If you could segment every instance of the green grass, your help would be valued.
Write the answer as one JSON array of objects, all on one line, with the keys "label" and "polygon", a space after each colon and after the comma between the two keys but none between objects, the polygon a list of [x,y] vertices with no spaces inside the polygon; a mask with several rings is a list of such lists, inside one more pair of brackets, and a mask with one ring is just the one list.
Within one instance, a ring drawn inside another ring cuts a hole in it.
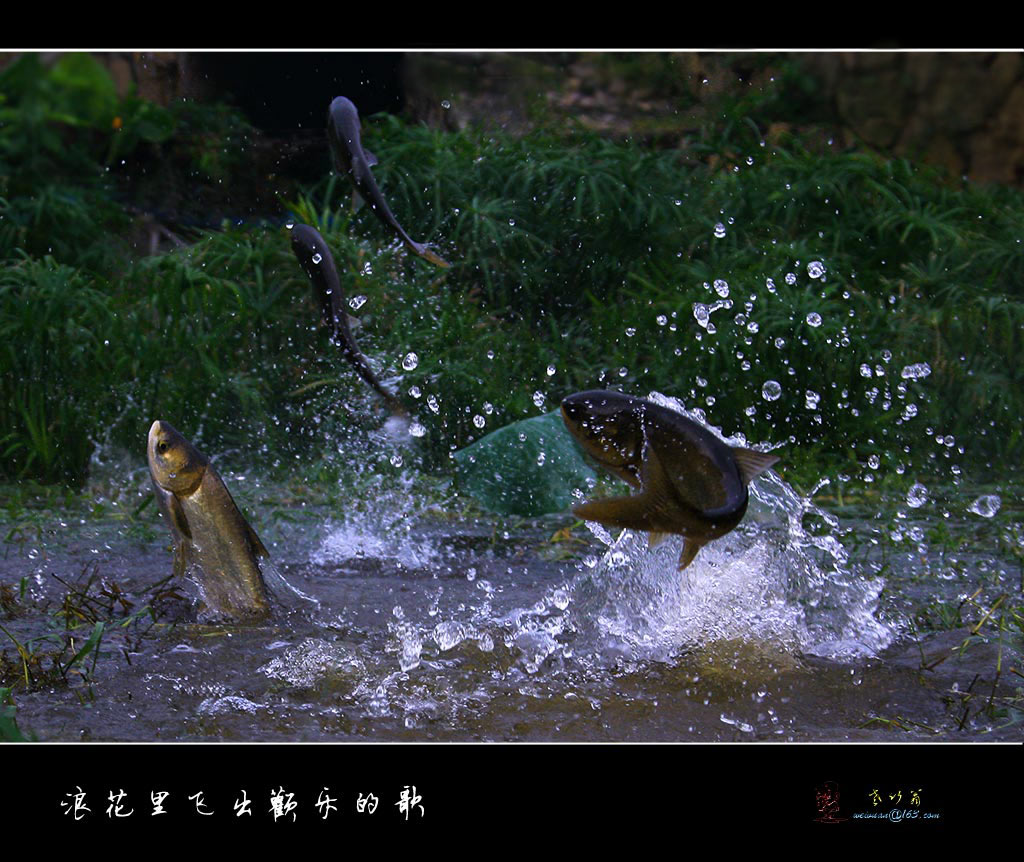
[{"label": "green grass", "polygon": [[[1015,190],[955,184],[928,168],[863,152],[808,151],[796,137],[762,147],[756,121],[768,107],[748,101],[727,107],[737,122],[705,129],[701,162],[679,151],[651,149],[586,133],[536,131],[521,138],[469,130],[451,133],[410,126],[391,116],[364,120],[364,138],[380,159],[375,175],[394,212],[413,238],[434,243],[453,268],[443,272],[404,254],[367,206],[352,213],[346,184],[332,175],[279,208],[318,227],[332,246],[347,297],[364,297],[358,340],[384,378],[402,373],[401,394],[427,430],[418,447],[420,467],[447,473],[450,453],[500,425],[551,409],[566,393],[609,385],[642,395],[654,389],[680,397],[725,431],[784,445],[783,468],[800,484],[829,474],[862,484],[898,475],[897,483],[965,468],[996,474],[1021,460],[1022,366],[1024,196]],[[131,221],[100,176],[112,144],[102,124],[118,109],[139,128],[116,146],[185,148],[174,135],[185,133],[208,178],[244,177],[245,161],[213,158],[214,142],[244,133],[227,118],[177,115],[159,122],[136,103],[112,104],[106,89],[74,113],[59,80],[24,62],[6,114],[22,138],[0,132],[0,257],[0,333],[4,359],[0,383],[1,476],[81,485],[98,448],[113,446],[140,453],[151,420],[164,417],[211,451],[240,448],[271,470],[317,454],[350,429],[380,422],[365,388],[329,346],[284,229],[255,226],[206,233],[186,248],[139,259],[127,253]],[[96,72],[84,60],[60,73],[81,80]],[[928,377],[904,380],[902,368],[927,362]],[[420,356],[417,369],[403,373],[400,361],[410,351]],[[694,317],[697,303],[712,309],[707,330]],[[766,380],[781,384],[777,401],[761,396]],[[31,188],[21,181],[24,163],[38,176]],[[821,279],[808,274],[815,260],[826,268]]]}]

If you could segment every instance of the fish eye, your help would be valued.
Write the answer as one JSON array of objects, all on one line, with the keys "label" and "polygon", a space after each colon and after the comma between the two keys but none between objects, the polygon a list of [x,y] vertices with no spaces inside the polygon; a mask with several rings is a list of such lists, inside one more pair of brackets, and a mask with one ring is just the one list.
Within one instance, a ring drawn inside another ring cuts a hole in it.
[{"label": "fish eye", "polygon": [[166,452],[170,448],[168,443],[165,441],[160,441],[157,445],[157,451],[162,454]]}]

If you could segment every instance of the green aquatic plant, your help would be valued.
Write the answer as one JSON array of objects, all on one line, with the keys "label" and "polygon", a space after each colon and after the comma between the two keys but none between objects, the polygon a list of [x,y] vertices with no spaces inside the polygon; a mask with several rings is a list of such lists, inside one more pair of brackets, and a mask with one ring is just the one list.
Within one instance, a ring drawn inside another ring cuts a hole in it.
[{"label": "green aquatic plant", "polygon": [[36,741],[35,735],[27,736],[18,727],[16,719],[16,709],[10,687],[0,687],[0,741],[19,742]]}]

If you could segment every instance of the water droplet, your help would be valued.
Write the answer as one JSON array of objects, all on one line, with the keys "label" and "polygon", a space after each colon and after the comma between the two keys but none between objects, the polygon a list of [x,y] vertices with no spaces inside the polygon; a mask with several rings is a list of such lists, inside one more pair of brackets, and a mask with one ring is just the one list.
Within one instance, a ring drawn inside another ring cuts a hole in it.
[{"label": "water droplet", "polygon": [[784,279],[787,284],[792,285],[796,283],[797,277],[794,273],[791,272],[786,274]]},{"label": "water droplet", "polygon": [[353,310],[357,310],[364,305],[367,300],[367,296],[362,295],[352,297],[349,301],[349,305]]},{"label": "water droplet", "polygon": [[441,107],[446,110],[450,109],[451,107],[451,102],[446,99],[441,101]]},{"label": "water droplet", "polygon": [[901,372],[902,379],[919,379],[930,375],[931,369],[928,363],[924,362],[905,366]]},{"label": "water droplet", "polygon": [[495,354],[493,350],[488,350],[486,354],[486,356],[489,360],[493,360],[495,356]]},{"label": "water droplet", "polygon": [[479,414],[475,414],[473,418],[473,425],[479,429],[483,429],[486,423],[485,417]]},{"label": "water droplet", "polygon": [[426,430],[424,426],[418,422],[414,421],[409,428],[409,433],[411,436],[419,438],[425,436]]},{"label": "water droplet", "polygon": [[872,454],[868,459],[869,466],[873,469],[878,469],[880,462],[879,456]]},{"label": "water droplet", "polygon": [[997,513],[1001,505],[1001,500],[1000,495],[982,495],[974,501],[969,508],[969,511],[986,518],[991,518]]},{"label": "water droplet", "polygon": [[539,466],[543,466],[546,460],[546,453],[542,451],[538,455],[536,462]]},{"label": "water droplet", "polygon": [[544,405],[545,397],[546,397],[544,393],[536,390],[532,397],[533,402],[538,408],[542,408]]},{"label": "water droplet", "polygon": [[409,390],[409,394],[414,398],[419,398],[422,396],[422,392],[419,387],[414,385]]},{"label": "water droplet", "polygon": [[439,403],[437,398],[434,394],[427,397],[427,404],[430,410],[435,414],[439,413]]},{"label": "water droplet", "polygon": [[752,405],[748,407],[744,411],[746,415],[751,417],[755,415],[757,411],[756,406]]},{"label": "water droplet", "polygon": [[724,280],[718,279],[713,282],[713,286],[718,295],[724,298],[729,295],[729,284]]},{"label": "water droplet", "polygon": [[761,394],[764,399],[768,401],[775,401],[781,396],[782,388],[780,384],[774,380],[767,380],[763,385]]},{"label": "water droplet", "polygon": [[820,326],[822,322],[822,317],[816,312],[810,312],[806,317],[806,321],[808,325],[815,328]]},{"label": "water droplet", "polygon": [[553,376],[556,372],[556,367],[553,365],[549,365],[546,370],[547,376]]},{"label": "water droplet", "polygon": [[919,508],[927,502],[928,496],[928,492],[926,487],[919,483],[915,483],[909,490],[907,496],[907,504],[912,508]]},{"label": "water droplet", "polygon": [[759,330],[759,324],[753,321],[751,321],[746,327],[748,332],[753,333],[757,333]]},{"label": "water droplet", "polygon": [[726,235],[726,230],[725,225],[721,223],[717,223],[714,228],[714,236],[717,238],[724,238]]},{"label": "water droplet", "polygon": [[663,314],[657,316],[656,321],[659,326],[663,326],[667,324],[668,318]]},{"label": "water droplet", "polygon": [[822,262],[818,261],[813,261],[808,264],[807,269],[808,275],[813,279],[821,278],[825,274],[826,269]]},{"label": "water droplet", "polygon": [[312,257],[312,262],[315,264],[319,264],[322,259],[322,255],[319,253],[315,253]]},{"label": "water droplet", "polygon": [[865,364],[861,364],[859,369],[861,376],[868,378],[872,377],[872,370],[869,365]]},{"label": "water droplet", "polygon": [[462,641],[465,636],[465,629],[463,625],[456,621],[448,621],[437,624],[434,629],[433,633],[433,637],[439,648],[443,651],[449,650]]},{"label": "water droplet", "polygon": [[812,390],[806,390],[805,395],[805,403],[806,409],[813,410],[817,409],[820,399],[820,394]]},{"label": "water droplet", "polygon": [[403,460],[401,456],[397,454],[391,456],[390,462],[393,466],[398,467],[402,466]]},{"label": "water droplet", "polygon": [[419,361],[418,357],[415,353],[409,352],[402,361],[402,366],[405,370],[410,371],[414,370],[417,366]]}]

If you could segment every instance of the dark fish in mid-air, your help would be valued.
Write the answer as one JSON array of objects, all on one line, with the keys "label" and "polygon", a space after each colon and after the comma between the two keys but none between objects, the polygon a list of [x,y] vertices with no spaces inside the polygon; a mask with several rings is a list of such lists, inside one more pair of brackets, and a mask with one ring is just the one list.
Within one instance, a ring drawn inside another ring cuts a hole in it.
[{"label": "dark fish in mid-air", "polygon": [[330,250],[322,236],[315,228],[304,224],[297,224],[291,230],[291,241],[294,254],[313,285],[314,296],[320,308],[323,321],[328,328],[332,339],[340,348],[344,356],[352,365],[363,379],[382,397],[393,411],[407,417],[408,412],[392,393],[385,389],[371,368],[365,356],[359,351],[351,331],[345,310],[339,276]]},{"label": "dark fish in mid-air", "polygon": [[449,264],[424,244],[415,241],[406,233],[390,210],[373,177],[371,166],[377,164],[376,156],[364,149],[361,143],[359,115],[355,105],[346,97],[336,97],[329,107],[327,122],[328,138],[335,168],[340,173],[347,174],[358,195],[370,205],[382,222],[394,232],[409,249],[422,258],[442,268],[449,268]]},{"label": "dark fish in mid-air", "polygon": [[265,585],[257,558],[270,555],[253,529],[242,515],[221,478],[205,456],[168,423],[158,420],[152,424],[148,437],[147,457],[157,503],[170,526],[174,542],[174,574],[183,574],[187,567],[196,564],[202,572],[199,582],[205,607],[217,616],[250,622],[263,619],[271,613]]},{"label": "dark fish in mid-air", "polygon": [[639,494],[590,502],[574,507],[573,512],[582,518],[608,525],[648,532],[651,548],[671,533],[683,535],[684,543],[679,562],[680,571],[688,566],[703,545],[728,533],[740,522],[748,506],[748,483],[779,460],[776,456],[724,443],[705,428],[677,412],[644,399],[605,390],[592,390],[571,395],[561,403],[562,415],[568,430],[600,465],[640,490]]}]

